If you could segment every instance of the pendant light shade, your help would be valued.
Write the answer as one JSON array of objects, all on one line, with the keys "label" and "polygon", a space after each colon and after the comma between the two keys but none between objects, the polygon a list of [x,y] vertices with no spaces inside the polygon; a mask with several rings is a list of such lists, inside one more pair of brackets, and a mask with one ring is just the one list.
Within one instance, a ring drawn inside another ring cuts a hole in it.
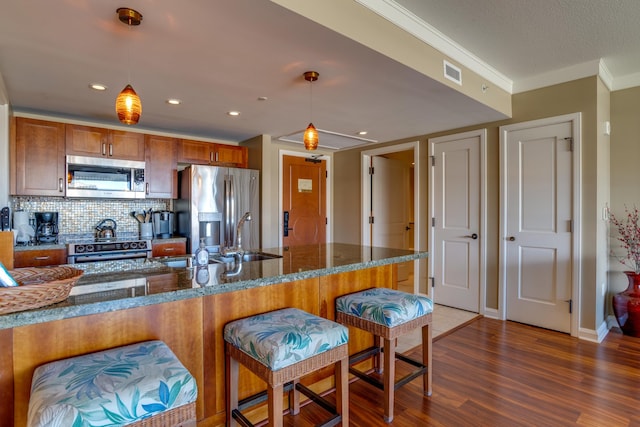
[{"label": "pendant light shade", "polygon": [[[128,125],[133,125],[137,124],[140,118],[142,110],[140,98],[129,82],[116,98],[115,108],[119,121]],[[118,8],[116,12],[120,21],[130,27],[140,25],[143,16],[138,12],[129,8]],[[129,63],[131,55],[129,51]]]},{"label": "pendant light shade", "polygon": [[129,125],[137,124],[139,120],[142,111],[141,100],[131,85],[127,84],[117,97],[115,107],[120,122]]},{"label": "pendant light shade", "polygon": [[318,136],[318,132],[311,122],[306,129],[304,133],[303,142],[306,150],[314,150],[317,148],[319,140]]},{"label": "pendant light shade", "polygon": [[[317,147],[319,142],[318,133],[315,126],[310,122],[304,133],[303,140],[304,145],[306,150],[315,150]],[[310,106],[311,114],[312,112],[312,83],[318,79],[320,73],[313,71],[308,71],[303,74],[305,80],[309,82],[311,87]]]}]

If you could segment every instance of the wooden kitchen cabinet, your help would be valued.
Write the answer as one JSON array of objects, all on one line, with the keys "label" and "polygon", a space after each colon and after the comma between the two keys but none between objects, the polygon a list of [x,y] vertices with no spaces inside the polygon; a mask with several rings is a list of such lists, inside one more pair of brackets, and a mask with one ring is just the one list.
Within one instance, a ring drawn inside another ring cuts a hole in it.
[{"label": "wooden kitchen cabinet", "polygon": [[65,160],[65,125],[60,123],[24,118],[15,118],[15,124],[12,128],[10,151],[10,169],[11,191],[13,195],[50,196],[65,196],[66,165]]},{"label": "wooden kitchen cabinet", "polygon": [[152,247],[152,257],[173,256],[178,256],[186,254],[186,240],[182,241],[165,242],[161,243],[153,242]]},{"label": "wooden kitchen cabinet", "polygon": [[67,264],[67,252],[65,248],[57,248],[55,249],[39,249],[20,251],[16,251],[14,254],[14,268],[50,266],[55,265]]},{"label": "wooden kitchen cabinet", "polygon": [[182,139],[178,140],[178,163],[214,165],[237,167],[246,168],[248,161],[248,151],[246,147],[212,143]]},{"label": "wooden kitchen cabinet", "polygon": [[146,186],[145,190],[147,198],[177,198],[177,139],[151,135],[145,135],[145,176]]},{"label": "wooden kitchen cabinet", "polygon": [[145,155],[145,149],[144,134],[86,126],[66,124],[66,154],[71,155],[80,155],[84,156],[112,158],[128,160],[144,161]]}]

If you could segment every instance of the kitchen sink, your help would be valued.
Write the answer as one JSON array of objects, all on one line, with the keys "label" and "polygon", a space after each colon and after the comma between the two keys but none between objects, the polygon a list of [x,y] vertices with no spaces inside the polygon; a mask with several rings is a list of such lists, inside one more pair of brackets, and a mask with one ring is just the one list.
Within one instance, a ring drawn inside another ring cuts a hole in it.
[{"label": "kitchen sink", "polygon": [[[242,258],[242,262],[259,261],[281,258],[283,256],[275,254],[262,252],[245,252]],[[210,262],[227,263],[231,263],[235,262],[235,256],[230,256],[214,255],[210,260]]]},{"label": "kitchen sink", "polygon": [[[243,254],[242,262],[259,261],[282,258],[282,255],[262,252],[247,252]],[[189,264],[186,257],[178,257],[174,258],[170,258],[158,259],[157,261],[171,268],[186,268]],[[216,263],[227,264],[234,263],[236,258],[233,256],[224,256],[217,254],[209,258],[209,263]]]}]

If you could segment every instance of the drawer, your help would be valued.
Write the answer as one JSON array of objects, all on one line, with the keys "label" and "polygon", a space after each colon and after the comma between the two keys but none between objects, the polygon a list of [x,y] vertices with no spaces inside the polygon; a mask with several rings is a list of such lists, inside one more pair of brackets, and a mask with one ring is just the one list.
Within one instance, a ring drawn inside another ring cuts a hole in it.
[{"label": "drawer", "polygon": [[67,253],[66,249],[45,249],[41,250],[36,250],[16,251],[14,254],[14,268],[46,266],[65,264],[67,264]]},{"label": "drawer", "polygon": [[186,240],[181,242],[153,243],[152,248],[152,256],[155,257],[167,256],[171,256],[186,255]]}]

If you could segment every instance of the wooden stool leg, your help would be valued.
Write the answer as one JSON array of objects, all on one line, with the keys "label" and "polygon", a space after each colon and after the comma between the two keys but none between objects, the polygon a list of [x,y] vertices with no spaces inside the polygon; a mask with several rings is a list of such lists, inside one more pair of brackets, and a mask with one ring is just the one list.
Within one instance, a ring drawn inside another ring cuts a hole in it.
[{"label": "wooden stool leg", "polygon": [[268,409],[269,425],[273,427],[283,427],[283,385],[281,384],[274,387],[268,386]]},{"label": "wooden stool leg", "polygon": [[382,343],[381,345],[381,340],[379,336],[375,335],[374,336],[374,345],[378,350],[378,354],[374,356],[374,366],[375,372],[379,374],[383,372],[383,356],[381,351],[380,350]]},{"label": "wooden stool leg", "polygon": [[384,421],[390,423],[393,419],[395,387],[395,339],[384,339],[384,370],[383,374],[384,394]]},{"label": "wooden stool leg", "polygon": [[239,366],[238,362],[227,354],[225,356],[226,361],[225,366],[226,392],[227,397],[226,404],[226,422],[227,426],[236,426],[237,424],[235,420],[232,416],[232,411],[238,408],[238,378]]},{"label": "wooden stool leg", "polygon": [[348,377],[349,361],[347,357],[340,360],[335,364],[334,368],[336,396],[336,407],[337,411],[342,417],[341,425],[344,427],[348,427],[349,423],[349,400],[348,389],[349,391]]},{"label": "wooden stool leg", "polygon": [[425,396],[432,396],[432,327],[431,323],[430,323],[422,327],[422,343],[423,365],[427,365],[427,370],[423,377],[423,390]]},{"label": "wooden stool leg", "polygon": [[290,404],[290,411],[292,415],[297,415],[300,411],[300,393],[295,386],[300,382],[296,378],[293,382],[293,386],[291,392],[289,393],[290,399],[289,406]]}]

